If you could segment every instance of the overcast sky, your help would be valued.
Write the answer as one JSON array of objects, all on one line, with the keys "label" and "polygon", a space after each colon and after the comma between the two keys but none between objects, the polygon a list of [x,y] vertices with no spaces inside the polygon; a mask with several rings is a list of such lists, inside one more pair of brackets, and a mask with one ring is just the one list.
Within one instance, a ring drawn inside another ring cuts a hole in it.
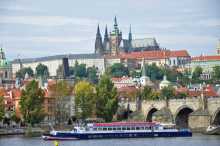
[{"label": "overcast sky", "polygon": [[203,54],[215,54],[217,42],[220,37],[220,0],[0,0],[0,47],[4,47],[7,57],[11,60],[20,56],[20,58],[45,56],[58,54],[81,53],[90,53],[94,52],[94,41],[98,22],[103,34],[106,23],[110,32],[113,27],[113,16],[117,15],[119,26],[123,33],[123,37],[126,39],[130,23],[132,27],[133,38],[155,37],[162,48],[163,47],[174,50],[183,49],[187,49],[192,56]]}]

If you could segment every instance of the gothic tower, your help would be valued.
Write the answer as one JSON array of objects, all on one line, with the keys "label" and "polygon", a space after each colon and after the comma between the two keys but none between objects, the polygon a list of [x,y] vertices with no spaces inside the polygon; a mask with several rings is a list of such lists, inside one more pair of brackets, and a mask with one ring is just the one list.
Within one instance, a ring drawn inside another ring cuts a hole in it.
[{"label": "gothic tower", "polygon": [[114,22],[114,29],[110,34],[110,41],[111,55],[115,56],[116,54],[117,56],[120,50],[119,49],[120,44],[122,40],[122,32],[119,30],[116,16],[115,15]]},{"label": "gothic tower", "polygon": [[106,25],[104,37],[103,47],[106,54],[109,54],[110,53],[110,49],[109,38],[108,34],[107,25]]},{"label": "gothic tower", "polygon": [[95,54],[101,54],[102,55],[104,53],[102,41],[102,37],[100,31],[99,26],[98,24],[97,30],[95,44]]},{"label": "gothic tower", "polygon": [[131,24],[130,26],[128,38],[128,50],[129,52],[132,48],[132,37],[131,28]]}]

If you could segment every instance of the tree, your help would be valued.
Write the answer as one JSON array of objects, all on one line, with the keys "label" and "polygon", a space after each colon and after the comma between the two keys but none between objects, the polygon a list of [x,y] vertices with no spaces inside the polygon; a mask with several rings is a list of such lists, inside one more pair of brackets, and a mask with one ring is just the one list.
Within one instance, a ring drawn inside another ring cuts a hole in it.
[{"label": "tree", "polygon": [[27,67],[20,69],[17,73],[16,71],[16,76],[17,78],[21,78],[24,79],[25,78],[25,74],[28,73],[29,76],[32,77],[34,76],[34,72],[33,72],[32,68],[28,67]]},{"label": "tree", "polygon": [[40,88],[38,86],[38,82],[37,82],[34,80],[27,84],[26,89],[22,90],[21,97],[19,104],[20,104],[20,108],[23,118],[25,122],[32,125],[36,123],[38,123],[43,120],[44,116],[43,104],[44,100],[44,91]]},{"label": "tree", "polygon": [[129,74],[128,68],[126,67],[121,63],[116,63],[114,64],[110,67],[107,69],[109,74],[113,77],[117,77],[128,76]]},{"label": "tree", "polygon": [[179,93],[177,93],[176,96],[177,99],[185,99],[187,97],[187,93],[181,92]]},{"label": "tree", "polygon": [[92,67],[88,67],[87,70],[87,77],[90,82],[94,84],[96,84],[98,81],[97,70],[94,66]]},{"label": "tree", "polygon": [[61,124],[65,122],[70,118],[69,107],[68,107],[70,100],[71,97],[70,96],[72,92],[72,87],[70,87],[66,81],[61,80],[57,82],[54,84],[48,87],[51,92],[51,96],[55,98],[55,107],[54,105],[55,111],[54,110],[55,117],[55,121],[57,124]]},{"label": "tree", "polygon": [[217,81],[220,82],[220,66],[215,66],[214,68],[213,66],[213,71],[212,75],[214,80],[217,82]]},{"label": "tree", "polygon": [[75,97],[76,114],[78,118],[85,119],[91,117],[94,112],[95,106],[95,101],[94,88],[92,84],[86,81],[81,81],[76,84],[74,89]]},{"label": "tree", "polygon": [[145,86],[142,91],[141,93],[142,99],[143,100],[152,100],[153,98],[153,91],[151,87],[147,86]]},{"label": "tree", "polygon": [[74,73],[75,77],[77,77],[82,78],[87,76],[86,68],[86,64],[78,64],[77,60],[75,63],[74,69]]},{"label": "tree", "polygon": [[193,72],[192,77],[192,82],[195,83],[200,83],[201,82],[200,77],[201,73],[202,75],[203,69],[199,66],[197,66]]},{"label": "tree", "polygon": [[105,121],[112,121],[113,117],[114,114],[116,113],[118,106],[117,92],[115,87],[110,78],[110,77],[104,74],[105,75],[102,75],[96,88],[96,113],[97,117],[105,119]]},{"label": "tree", "polygon": [[161,91],[161,95],[162,99],[168,100],[174,98],[175,96],[175,89],[173,87],[169,86],[168,87],[164,87]]},{"label": "tree", "polygon": [[0,96],[0,121],[4,118],[5,112],[4,99],[4,97],[2,96]]},{"label": "tree", "polygon": [[47,66],[40,63],[40,64],[37,65],[36,70],[36,76],[38,77],[42,76],[40,77],[44,77],[47,78],[49,75],[48,67]]},{"label": "tree", "polygon": [[150,65],[147,64],[146,67],[146,75],[149,76],[151,80],[162,80],[164,75],[164,70],[163,72],[162,68],[160,68],[154,63]]}]

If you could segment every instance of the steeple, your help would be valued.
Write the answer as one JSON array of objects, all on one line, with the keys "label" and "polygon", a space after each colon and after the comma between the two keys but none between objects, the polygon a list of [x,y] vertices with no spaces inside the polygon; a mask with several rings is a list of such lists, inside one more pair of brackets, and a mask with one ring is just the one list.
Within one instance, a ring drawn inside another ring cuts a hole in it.
[{"label": "steeple", "polygon": [[117,21],[117,17],[115,15],[114,20],[114,27],[117,28],[118,26]]},{"label": "steeple", "polygon": [[132,41],[132,39],[131,26],[130,24],[129,32],[129,36],[128,39],[130,43]]},{"label": "steeple", "polygon": [[106,50],[107,52],[109,50],[108,46],[109,47],[108,43],[109,45],[109,36],[108,35],[107,24],[105,28],[104,40],[103,45],[103,49],[105,52],[106,54]]},{"label": "steeple", "polygon": [[99,24],[98,24],[96,36],[95,45],[95,54],[103,54],[103,50],[102,37],[100,31]]},{"label": "steeple", "polygon": [[7,59],[5,58],[5,54],[2,47],[0,50],[0,59]]},{"label": "steeple", "polygon": [[107,24],[105,28],[104,40],[107,39],[108,39],[108,35]]},{"label": "steeple", "polygon": [[145,63],[145,59],[143,57],[142,64],[142,73],[141,71],[142,77],[146,76],[146,70]]}]

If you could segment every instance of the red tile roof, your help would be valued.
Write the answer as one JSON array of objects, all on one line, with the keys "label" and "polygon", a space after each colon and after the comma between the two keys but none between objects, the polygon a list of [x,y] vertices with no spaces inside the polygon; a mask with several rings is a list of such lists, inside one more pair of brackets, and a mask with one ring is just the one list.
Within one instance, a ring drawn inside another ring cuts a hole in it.
[{"label": "red tile roof", "polygon": [[171,57],[190,57],[190,56],[186,50],[179,50],[175,51],[167,50],[162,50],[160,51],[147,51],[137,52],[125,53],[121,53],[119,56],[120,58],[125,59],[139,59],[143,58],[150,59],[163,59]]},{"label": "red tile roof", "polygon": [[192,57],[192,61],[216,61],[216,60],[220,61],[220,54],[219,56],[215,55],[216,56],[202,56]]}]

